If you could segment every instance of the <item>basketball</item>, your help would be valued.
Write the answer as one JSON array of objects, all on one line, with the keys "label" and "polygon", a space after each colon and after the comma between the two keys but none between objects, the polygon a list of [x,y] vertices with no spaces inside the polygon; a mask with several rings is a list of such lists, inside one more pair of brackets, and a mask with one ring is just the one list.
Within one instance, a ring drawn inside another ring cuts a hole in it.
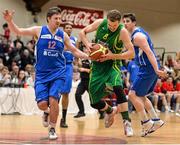
[{"label": "basketball", "polygon": [[108,49],[102,45],[100,44],[94,44],[91,49],[91,52],[89,56],[92,60],[96,60],[100,58],[102,54],[103,55],[108,53]]}]

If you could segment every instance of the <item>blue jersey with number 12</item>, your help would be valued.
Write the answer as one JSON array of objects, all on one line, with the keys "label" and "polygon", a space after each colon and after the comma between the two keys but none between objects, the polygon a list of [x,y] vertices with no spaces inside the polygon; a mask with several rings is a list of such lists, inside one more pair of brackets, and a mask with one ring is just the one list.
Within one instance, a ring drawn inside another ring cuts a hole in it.
[{"label": "blue jersey with number 12", "polygon": [[61,78],[64,79],[65,77],[65,58],[63,54],[64,50],[64,33],[61,29],[57,29],[56,33],[53,35],[50,31],[48,27],[49,26],[42,26],[42,27],[38,41],[37,41],[35,50],[36,62],[35,68],[36,70],[36,84],[39,80],[39,82],[46,82],[57,79]]}]

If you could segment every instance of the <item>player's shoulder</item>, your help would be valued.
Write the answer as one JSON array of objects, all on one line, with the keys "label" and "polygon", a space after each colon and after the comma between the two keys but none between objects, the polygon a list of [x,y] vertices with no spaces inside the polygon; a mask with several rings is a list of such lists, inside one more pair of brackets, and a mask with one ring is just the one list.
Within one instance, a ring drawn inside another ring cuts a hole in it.
[{"label": "player's shoulder", "polygon": [[145,40],[146,39],[146,35],[141,32],[136,32],[133,37],[135,41],[136,40]]}]

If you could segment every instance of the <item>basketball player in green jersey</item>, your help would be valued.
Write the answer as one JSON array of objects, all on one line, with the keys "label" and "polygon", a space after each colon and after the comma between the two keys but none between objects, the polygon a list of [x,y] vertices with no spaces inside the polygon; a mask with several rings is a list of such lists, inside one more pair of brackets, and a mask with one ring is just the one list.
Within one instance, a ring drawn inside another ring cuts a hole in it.
[{"label": "basketball player in green jersey", "polygon": [[[130,59],[134,57],[134,50],[128,32],[120,22],[121,18],[121,13],[117,10],[112,10],[107,13],[107,18],[103,19],[99,19],[94,22],[83,29],[79,34],[82,41],[86,47],[90,51],[92,47],[92,43],[89,42],[86,34],[91,32],[96,31],[95,42],[100,43],[108,47],[108,54],[105,55],[97,61],[93,61],[91,70],[90,75],[89,90],[89,94],[92,107],[99,110],[106,112],[105,119],[105,127],[109,127],[113,124],[114,116],[117,112],[121,112],[122,117],[123,119],[125,135],[128,136],[133,136],[133,131],[131,125],[131,120],[129,117],[127,100],[123,90],[123,83],[121,77],[120,67],[121,63],[120,59]],[[109,89],[115,93],[117,97],[117,107],[113,107],[109,106],[106,102],[102,100],[103,97],[108,95],[107,89]],[[127,51],[122,53],[123,48],[127,48]]]}]

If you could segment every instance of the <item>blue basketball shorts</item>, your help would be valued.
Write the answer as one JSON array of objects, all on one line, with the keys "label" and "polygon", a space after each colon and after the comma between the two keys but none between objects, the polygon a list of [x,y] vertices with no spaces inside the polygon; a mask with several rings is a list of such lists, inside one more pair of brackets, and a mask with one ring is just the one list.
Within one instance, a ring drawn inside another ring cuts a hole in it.
[{"label": "blue basketball shorts", "polygon": [[40,83],[42,82],[38,81],[35,83],[35,94],[37,103],[43,101],[49,101],[49,97],[51,96],[58,100],[59,102],[60,98],[60,93],[62,89],[62,87],[64,84],[64,80],[62,79],[55,79],[57,80],[48,81],[50,82],[46,82]]},{"label": "blue basketball shorts", "polygon": [[72,63],[68,63],[70,64],[66,64],[66,70],[65,74],[66,74],[64,86],[62,88],[61,94],[62,92],[62,94],[66,93],[70,93],[70,91],[72,87],[73,72],[73,67]]},{"label": "blue basketball shorts", "polygon": [[132,85],[131,90],[134,90],[137,96],[142,97],[143,97],[151,93],[152,92],[153,92],[155,86],[157,81],[158,77],[155,73],[143,73],[145,72],[141,73],[139,72],[137,76]]}]

